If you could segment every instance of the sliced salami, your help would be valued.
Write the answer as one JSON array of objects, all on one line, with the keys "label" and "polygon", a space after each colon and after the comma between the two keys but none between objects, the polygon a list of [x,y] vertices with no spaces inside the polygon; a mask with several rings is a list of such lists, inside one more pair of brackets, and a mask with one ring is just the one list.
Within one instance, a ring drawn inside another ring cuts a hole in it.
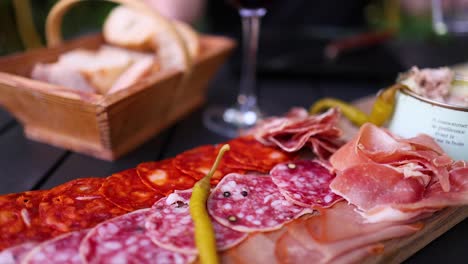
[{"label": "sliced salami", "polygon": [[11,247],[0,252],[0,263],[5,264],[15,264],[22,263],[22,262],[24,258],[30,250],[34,248],[38,243],[36,242],[27,242],[13,247]]},{"label": "sliced salami", "polygon": [[[194,225],[189,210],[189,201],[192,193],[190,189],[186,191],[172,193],[167,197],[160,200],[152,207],[153,213],[147,219],[146,224],[147,234],[154,242],[160,246],[177,252],[193,254],[197,254],[194,238]],[[216,237],[217,247],[219,251],[225,250],[234,246],[241,242],[247,237],[246,233],[236,231],[221,225],[215,221],[212,222]]]},{"label": "sliced salami", "polygon": [[[210,145],[205,145],[184,152],[176,156],[173,162],[174,166],[178,169],[185,174],[189,175],[197,180],[203,178],[209,171],[211,167],[215,161],[218,151],[217,147]],[[231,168],[227,167],[225,163],[221,163],[211,179],[211,184],[216,184],[226,175],[232,172],[241,172],[241,170],[235,170]]]},{"label": "sliced salami", "polygon": [[265,173],[269,171],[276,164],[294,159],[295,154],[287,153],[282,151],[278,148],[264,145],[259,142],[252,137],[242,137],[231,140],[228,143],[232,149],[226,153],[223,164],[227,167],[234,169],[239,169],[249,171],[253,171]]},{"label": "sliced salami", "polygon": [[79,264],[83,263],[81,257],[79,253],[79,245],[86,234],[88,230],[81,230],[64,234],[55,238],[51,240],[46,241],[42,243],[37,246],[26,255],[22,263],[23,264],[40,264],[44,263],[53,264]]},{"label": "sliced salami", "polygon": [[257,174],[243,175],[233,173],[226,176],[223,179],[212,192],[208,201],[208,208],[209,212],[217,221],[223,225],[242,232],[247,232],[266,231],[278,229],[284,224],[304,214],[312,212],[312,209],[296,205],[285,199],[283,195],[279,192],[278,188],[273,182],[270,176]]},{"label": "sliced salami", "polygon": [[195,260],[196,255],[184,254],[178,253],[161,248],[154,244],[145,234],[144,222],[150,213],[150,209],[142,209],[118,217],[102,223],[93,228],[83,240],[80,246],[80,252],[86,262],[90,264],[125,263],[138,263],[142,264],[147,263],[189,263]]},{"label": "sliced salami", "polygon": [[175,190],[181,190],[185,189],[192,188],[196,181],[195,179],[188,175],[180,171],[175,167],[173,163],[173,159],[167,159],[162,161],[154,162],[148,162],[137,165],[137,171],[140,178],[143,183],[149,187],[161,193],[166,195],[173,192]]},{"label": "sliced salami", "polygon": [[98,191],[104,180],[99,178],[81,178],[58,186],[52,189],[44,196],[42,201],[39,206],[39,211],[40,217],[44,224],[54,229],[59,233],[73,231],[91,227],[103,221],[126,212],[113,204],[103,197]]},{"label": "sliced salami", "polygon": [[50,234],[49,229],[42,224],[39,218],[38,206],[46,191],[30,191],[21,193],[11,194],[0,196],[0,250],[23,243],[25,241],[42,241],[50,238]]},{"label": "sliced salami", "polygon": [[314,160],[299,160],[292,162],[284,163],[276,165],[270,172],[273,181],[278,187],[280,191],[285,197],[288,200],[295,204],[306,207],[319,208],[326,208],[331,206],[342,198],[331,191],[330,186],[331,182],[336,176],[320,163]]},{"label": "sliced salami", "polygon": [[143,183],[137,173],[136,169],[131,169],[111,175],[104,181],[99,191],[108,200],[117,206],[128,211],[132,211],[143,208],[149,208],[158,200],[164,196],[162,194],[157,192]]}]

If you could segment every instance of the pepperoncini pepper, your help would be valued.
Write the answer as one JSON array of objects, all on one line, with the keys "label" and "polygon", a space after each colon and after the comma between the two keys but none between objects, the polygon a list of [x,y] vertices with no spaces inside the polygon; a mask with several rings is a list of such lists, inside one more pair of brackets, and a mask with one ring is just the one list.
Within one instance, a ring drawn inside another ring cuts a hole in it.
[{"label": "pepperoncini pepper", "polygon": [[211,186],[210,181],[218,166],[225,152],[229,150],[230,148],[228,144],[222,146],[214,163],[211,169],[205,177],[200,180],[194,185],[189,205],[190,212],[195,228],[195,241],[199,254],[201,264],[215,264],[219,263],[219,259],[217,253],[214,229],[206,207],[206,203],[209,195]]},{"label": "pepperoncini pepper", "polygon": [[355,125],[360,126],[367,122],[369,122],[379,126],[383,125],[392,115],[394,109],[395,97],[396,91],[403,86],[399,84],[397,84],[379,92],[373,106],[370,114],[368,115],[355,106],[340,100],[331,98],[325,98],[320,100],[313,104],[309,110],[310,114],[316,114],[329,108],[336,107],[340,109],[343,115],[351,121]]}]

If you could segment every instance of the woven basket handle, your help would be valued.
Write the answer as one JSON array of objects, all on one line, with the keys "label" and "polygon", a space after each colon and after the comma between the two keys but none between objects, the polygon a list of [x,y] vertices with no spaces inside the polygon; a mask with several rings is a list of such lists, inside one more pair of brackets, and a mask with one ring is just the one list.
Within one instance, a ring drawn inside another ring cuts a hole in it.
[{"label": "woven basket handle", "polygon": [[[61,0],[56,3],[50,11],[46,21],[46,38],[48,47],[54,47],[60,45],[63,41],[61,32],[61,28],[64,14],[73,6],[77,3],[87,1],[85,0]],[[128,0],[104,0],[107,1],[114,2],[120,4],[125,5],[137,10],[143,14],[145,14],[154,18],[156,23],[163,23],[163,26],[169,29],[167,33],[172,35],[183,51],[184,57],[186,64],[186,69],[190,69],[192,63],[187,46],[171,21],[159,14],[152,8],[142,1]]]}]

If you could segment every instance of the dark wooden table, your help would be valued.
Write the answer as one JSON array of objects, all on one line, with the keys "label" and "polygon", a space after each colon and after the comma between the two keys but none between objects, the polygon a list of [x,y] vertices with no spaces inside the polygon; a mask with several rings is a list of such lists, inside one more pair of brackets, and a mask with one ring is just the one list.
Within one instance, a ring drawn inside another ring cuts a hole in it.
[{"label": "dark wooden table", "polygon": [[[84,177],[105,177],[115,172],[134,167],[141,162],[161,159],[173,156],[183,151],[202,144],[218,143],[227,139],[207,130],[202,123],[202,115],[204,107],[195,111],[120,160],[113,162],[103,161],[26,139],[23,134],[21,125],[4,110],[0,110],[0,194],[19,192],[27,190],[48,189],[73,179]],[[280,114],[285,112],[292,106],[302,106],[306,107],[319,98],[326,96],[336,97],[346,100],[353,100],[376,92],[390,83],[384,81],[326,77],[322,78],[315,77],[302,79],[295,78],[283,79],[260,78],[258,85],[259,105],[268,114]],[[465,220],[412,257],[406,263],[468,263],[467,245],[468,241],[468,220]],[[232,104],[238,89],[235,75],[225,66],[218,74],[211,84],[208,97],[207,105],[218,104]]]}]

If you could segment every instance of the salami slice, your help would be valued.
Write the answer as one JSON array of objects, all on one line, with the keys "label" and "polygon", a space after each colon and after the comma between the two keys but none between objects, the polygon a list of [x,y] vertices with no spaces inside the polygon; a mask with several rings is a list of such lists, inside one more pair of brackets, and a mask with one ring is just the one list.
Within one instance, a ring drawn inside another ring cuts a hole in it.
[{"label": "salami slice", "polygon": [[50,190],[43,198],[39,206],[39,211],[40,217],[44,224],[54,229],[59,233],[67,232],[91,227],[103,221],[126,212],[105,199],[98,191],[104,180],[99,178],[81,178],[58,186]]},{"label": "salami slice", "polygon": [[27,242],[13,247],[11,247],[0,252],[0,263],[5,264],[13,264],[22,263],[22,262],[24,258],[27,254],[32,249],[39,243],[36,242]]},{"label": "salami slice", "polygon": [[331,206],[342,198],[332,192],[329,186],[331,181],[335,178],[335,175],[315,160],[302,160],[292,162],[279,164],[274,167],[270,173],[273,181],[278,187],[280,191],[285,197],[288,200],[295,204],[306,207],[308,206],[313,207],[326,208]]},{"label": "salami slice", "polygon": [[89,230],[82,230],[61,235],[55,238],[44,242],[38,245],[26,255],[22,264],[40,264],[44,263],[53,264],[61,264],[65,263],[70,264],[79,264],[83,263],[79,253],[79,245],[86,234]]},{"label": "salami slice", "polygon": [[228,143],[232,149],[226,153],[224,160],[222,164],[229,168],[266,173],[276,164],[294,159],[295,154],[287,153],[282,151],[276,147],[266,146],[251,137],[242,137],[231,140]]},{"label": "salami slice", "polygon": [[[178,252],[184,253],[197,254],[194,238],[194,225],[189,210],[189,201],[192,193],[190,189],[186,191],[172,193],[167,197],[160,200],[154,205],[152,209],[154,213],[148,217],[146,223],[147,235],[157,244],[162,247]],[[215,231],[217,246],[219,251],[225,250],[238,244],[246,238],[247,234],[233,230],[221,225],[213,220],[213,227]]]},{"label": "salami slice", "polygon": [[[189,175],[197,180],[203,178],[209,171],[215,160],[218,153],[218,149],[214,146],[210,145],[205,145],[184,152],[176,156],[173,162],[174,166],[178,169],[185,174]],[[211,181],[212,184],[216,184],[226,175],[232,172],[243,172],[240,170],[235,170],[226,166],[225,163],[221,163],[220,165],[214,174]]]},{"label": "salami slice", "polygon": [[29,240],[34,241],[42,241],[50,238],[50,234],[49,229],[42,224],[39,218],[38,206],[46,191],[30,191],[21,193],[11,194],[0,196],[0,250],[6,248],[17,245]]},{"label": "salami slice", "polygon": [[167,195],[175,190],[181,190],[185,189],[192,188],[195,183],[195,179],[183,173],[176,168],[173,164],[173,159],[167,159],[162,161],[154,162],[148,162],[137,165],[137,171],[140,178],[144,184],[160,193]]},{"label": "salami slice", "polygon": [[145,220],[150,213],[150,209],[142,209],[118,217],[102,223],[93,228],[83,240],[80,247],[80,252],[86,262],[90,264],[125,263],[180,263],[180,264],[192,262],[196,256],[192,255],[182,254],[167,250],[157,246],[145,235],[145,230],[144,226]]},{"label": "salami slice", "polygon": [[99,191],[108,200],[117,206],[127,211],[132,211],[143,208],[149,208],[158,200],[164,196],[144,184],[143,184],[135,169],[131,169],[111,175],[104,181]]},{"label": "salami slice", "polygon": [[257,174],[243,175],[233,173],[226,176],[223,179],[212,192],[208,201],[208,208],[210,215],[223,225],[242,232],[268,231],[278,229],[284,224],[304,214],[312,212],[312,209],[296,205],[286,200],[272,180],[270,176]]}]

